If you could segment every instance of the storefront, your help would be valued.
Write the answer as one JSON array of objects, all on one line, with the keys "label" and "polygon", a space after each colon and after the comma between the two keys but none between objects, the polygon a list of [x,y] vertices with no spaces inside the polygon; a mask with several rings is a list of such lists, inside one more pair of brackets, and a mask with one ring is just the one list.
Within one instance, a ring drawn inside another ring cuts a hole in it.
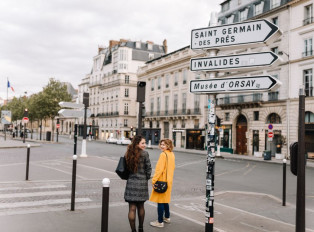
[{"label": "storefront", "polygon": [[186,132],[187,136],[186,145],[186,149],[193,149],[204,150],[205,144],[205,130],[199,129],[187,129]]},{"label": "storefront", "polygon": [[142,134],[145,138],[146,139],[146,143],[149,144],[149,141],[151,141],[151,145],[159,145],[160,135],[160,131],[162,131],[158,128],[143,128],[142,130]]}]

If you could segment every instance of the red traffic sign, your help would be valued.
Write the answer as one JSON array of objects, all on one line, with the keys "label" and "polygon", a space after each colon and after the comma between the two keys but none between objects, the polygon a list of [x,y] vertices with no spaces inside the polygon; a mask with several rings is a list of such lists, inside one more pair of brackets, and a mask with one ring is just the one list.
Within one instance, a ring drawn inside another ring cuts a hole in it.
[{"label": "red traffic sign", "polygon": [[25,123],[28,123],[29,122],[29,118],[27,117],[23,117],[22,121]]},{"label": "red traffic sign", "polygon": [[58,128],[60,128],[60,124],[56,124],[56,128],[60,129]]},{"label": "red traffic sign", "polygon": [[272,132],[268,132],[268,138],[273,138],[274,137],[274,133]]}]

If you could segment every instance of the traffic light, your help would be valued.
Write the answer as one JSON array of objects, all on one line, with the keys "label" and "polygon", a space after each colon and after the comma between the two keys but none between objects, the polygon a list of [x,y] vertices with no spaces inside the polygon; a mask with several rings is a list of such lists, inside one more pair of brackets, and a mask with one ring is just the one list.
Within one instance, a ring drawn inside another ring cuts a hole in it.
[{"label": "traffic light", "polygon": [[154,135],[156,136],[154,137],[158,137],[158,131],[155,131]]},{"label": "traffic light", "polygon": [[297,176],[298,156],[298,142],[297,142],[290,144],[290,169],[293,174]]},{"label": "traffic light", "polygon": [[146,82],[144,82],[138,81],[137,84],[137,102],[145,102],[145,92]]},{"label": "traffic light", "polygon": [[22,116],[27,117],[28,117],[29,113],[28,114],[28,110],[27,107],[24,111],[24,115]]},{"label": "traffic light", "polygon": [[86,106],[84,107],[89,107],[89,93],[83,93],[83,104]]}]

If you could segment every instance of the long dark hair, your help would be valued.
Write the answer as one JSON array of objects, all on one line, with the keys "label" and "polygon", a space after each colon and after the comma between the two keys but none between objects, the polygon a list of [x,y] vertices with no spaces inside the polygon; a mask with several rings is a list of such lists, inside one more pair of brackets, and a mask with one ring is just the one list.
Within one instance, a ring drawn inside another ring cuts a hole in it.
[{"label": "long dark hair", "polygon": [[125,155],[126,159],[127,166],[130,171],[134,173],[136,173],[138,169],[139,160],[141,152],[142,151],[138,146],[142,139],[144,139],[144,137],[140,135],[136,135],[132,140],[132,142],[128,147]]}]

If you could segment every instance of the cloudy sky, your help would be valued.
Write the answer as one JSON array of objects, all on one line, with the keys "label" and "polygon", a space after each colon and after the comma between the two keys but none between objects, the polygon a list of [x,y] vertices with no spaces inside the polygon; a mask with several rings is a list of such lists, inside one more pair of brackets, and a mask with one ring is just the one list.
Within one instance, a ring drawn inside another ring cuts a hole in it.
[{"label": "cloudy sky", "polygon": [[0,97],[6,99],[7,83],[7,77],[15,91],[9,90],[9,98],[14,96],[19,97],[27,91],[27,95],[41,91],[43,86],[47,85],[49,77],[53,77],[61,81],[71,82],[75,89],[82,78],[92,69],[92,59],[97,53],[99,45],[108,46],[109,40],[119,40],[120,38],[145,41],[149,40],[160,45],[165,38],[168,42],[168,53],[190,44],[190,30],[207,26],[210,18],[210,12],[215,11],[219,12],[221,0],[93,0],[1,0],[0,6]]}]

